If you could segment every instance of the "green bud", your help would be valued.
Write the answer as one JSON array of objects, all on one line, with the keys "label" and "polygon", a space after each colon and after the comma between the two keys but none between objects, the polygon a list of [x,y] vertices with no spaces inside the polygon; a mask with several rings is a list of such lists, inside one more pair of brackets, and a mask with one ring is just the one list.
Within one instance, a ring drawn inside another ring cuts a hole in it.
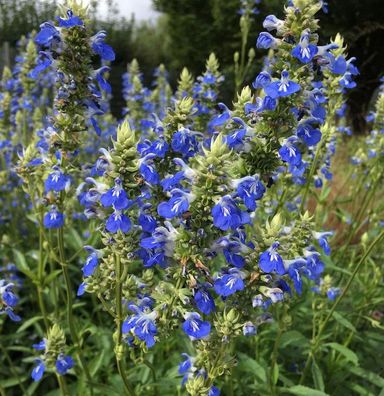
[{"label": "green bud", "polygon": [[365,247],[368,244],[369,240],[369,236],[367,232],[364,232],[361,238],[361,242]]},{"label": "green bud", "polygon": [[217,59],[215,54],[213,53],[212,52],[209,56],[208,60],[206,62],[206,69],[214,74],[218,73],[219,65],[218,59]]},{"label": "green bud", "polygon": [[251,47],[248,53],[248,59],[250,62],[255,58],[256,54],[255,49],[252,47]]},{"label": "green bud", "polygon": [[209,390],[205,385],[205,381],[203,376],[194,376],[196,377],[189,378],[186,384],[186,389],[188,393],[192,396],[206,396]]}]

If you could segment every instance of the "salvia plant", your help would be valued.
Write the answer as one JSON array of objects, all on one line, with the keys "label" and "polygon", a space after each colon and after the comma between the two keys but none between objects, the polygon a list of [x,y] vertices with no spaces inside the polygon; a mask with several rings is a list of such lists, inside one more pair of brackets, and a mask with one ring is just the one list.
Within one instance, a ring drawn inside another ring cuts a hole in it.
[{"label": "salvia plant", "polygon": [[[375,107],[367,117],[372,132],[357,144],[350,137],[345,92],[355,87],[354,77],[359,74],[354,58],[348,58],[346,45],[340,34],[323,44],[316,15],[327,10],[326,2],[314,0],[289,0],[280,16],[266,15],[255,45],[248,42],[252,17],[263,10],[259,1],[242,1],[239,5],[241,39],[240,50],[234,54],[236,96],[233,103],[220,103],[220,86],[224,79],[217,55],[211,54],[201,75],[194,78],[186,67],[181,71],[177,88],[173,93],[164,64],[155,69],[153,86],[146,87],[136,58],[128,65],[122,81],[125,109],[117,121],[109,111],[112,92],[108,79],[115,56],[104,31],[91,32],[86,6],[74,0],[61,7],[55,20],[43,22],[38,30],[20,39],[14,69],[4,68],[0,86],[0,258],[1,394],[124,395],[188,394],[194,396],[243,395],[372,395],[384,390],[384,378],[380,376],[383,353],[383,272],[378,260],[384,234],[382,193],[383,171],[384,90],[381,84]],[[263,66],[249,87],[243,84],[256,57],[255,47],[264,51]]]}]

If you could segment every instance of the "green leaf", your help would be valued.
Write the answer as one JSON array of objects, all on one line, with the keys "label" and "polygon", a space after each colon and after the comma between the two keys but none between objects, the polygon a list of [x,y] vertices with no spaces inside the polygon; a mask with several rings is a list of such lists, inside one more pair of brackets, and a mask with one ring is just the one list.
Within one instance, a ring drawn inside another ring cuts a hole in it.
[{"label": "green leaf", "polygon": [[31,326],[35,323],[39,321],[44,317],[41,316],[36,316],[27,320],[17,329],[16,333],[20,333],[26,329]]},{"label": "green leaf", "polygon": [[363,396],[376,396],[367,389],[359,384],[349,382],[347,385],[350,389],[354,391],[354,394],[357,394]]},{"label": "green leaf", "polygon": [[308,340],[303,334],[296,330],[290,330],[292,331],[288,331],[282,335],[280,344],[282,349],[283,348],[284,348],[291,344],[302,347],[308,346],[309,341]]},{"label": "green leaf", "polygon": [[13,252],[15,263],[19,271],[20,271],[33,281],[34,280],[36,279],[35,273],[30,269],[24,255],[18,250],[13,248]]},{"label": "green leaf", "polygon": [[356,354],[351,350],[345,346],[338,343],[332,342],[324,344],[324,347],[329,347],[340,353],[349,361],[356,365],[358,365],[358,358]]},{"label": "green leaf", "polygon": [[16,377],[7,378],[9,379],[0,380],[0,383],[1,387],[6,388],[12,387],[19,384],[21,382],[27,381],[26,380],[30,377],[27,375],[24,376]]},{"label": "green leaf", "polygon": [[66,240],[71,247],[75,250],[78,250],[82,248],[84,244],[84,242],[82,238],[81,238],[79,234],[74,228],[70,228],[67,232],[67,236]]},{"label": "green leaf", "polygon": [[352,367],[348,370],[356,375],[361,377],[365,380],[370,382],[375,385],[381,388],[384,388],[384,378],[375,373],[372,372],[364,369],[360,367]]},{"label": "green leaf", "polygon": [[264,368],[260,363],[243,353],[239,353],[239,362],[240,360],[239,366],[238,366],[240,370],[250,372],[258,378],[261,382],[266,383],[267,379],[266,372]]},{"label": "green leaf", "polygon": [[279,377],[279,367],[277,363],[275,363],[272,371],[272,380],[273,384],[277,384]]},{"label": "green leaf", "polygon": [[46,286],[50,284],[56,277],[62,273],[62,270],[55,270],[47,276],[44,280],[44,285]]},{"label": "green leaf", "polygon": [[103,363],[103,361],[105,357],[105,350],[103,349],[100,354],[93,359],[89,364],[91,377],[95,377],[96,374],[101,367]]},{"label": "green leaf", "polygon": [[350,321],[349,321],[343,316],[339,313],[335,311],[333,314],[334,319],[340,324],[343,326],[356,333],[356,329]]},{"label": "green leaf", "polygon": [[292,387],[285,390],[292,394],[300,396],[329,396],[328,394],[322,391],[310,388],[305,386],[300,385],[296,385]]},{"label": "green leaf", "polygon": [[320,368],[314,360],[311,367],[312,375],[316,389],[323,391],[324,391],[325,388],[323,376]]}]

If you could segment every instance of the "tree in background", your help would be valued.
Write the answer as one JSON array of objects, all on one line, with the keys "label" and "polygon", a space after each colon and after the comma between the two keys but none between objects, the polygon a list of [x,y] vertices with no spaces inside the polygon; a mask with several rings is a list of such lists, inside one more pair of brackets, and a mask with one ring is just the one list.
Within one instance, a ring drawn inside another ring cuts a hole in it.
[{"label": "tree in background", "polygon": [[[205,61],[211,52],[215,52],[219,60],[226,79],[222,87],[223,99],[228,100],[233,97],[234,64],[233,59],[234,52],[239,50],[241,39],[239,31],[239,16],[240,0],[153,0],[154,7],[164,14],[154,22],[136,22],[133,16],[123,16],[119,14],[115,0],[106,0],[107,15],[101,15],[98,11],[101,1],[92,0],[90,6],[94,29],[108,29],[108,43],[115,49],[116,57],[110,77],[114,96],[112,108],[115,115],[120,115],[124,103],[121,93],[121,78],[126,69],[126,64],[136,57],[144,76],[144,83],[149,86],[155,68],[161,63],[165,64],[169,72],[171,83],[174,87],[180,72],[185,65],[196,76],[203,70]],[[322,35],[325,41],[340,31],[349,43],[349,54],[356,57],[361,73],[357,81],[358,87],[350,92],[349,101],[355,131],[365,131],[364,118],[384,67],[384,58],[380,49],[384,40],[384,8],[381,0],[339,0],[330,2],[329,13],[321,15]],[[16,51],[12,50],[16,45],[18,38],[38,28],[41,20],[48,20],[53,18],[57,5],[55,0],[0,0],[0,52],[4,42],[8,42],[11,48],[11,60]],[[255,47],[256,38],[262,27],[262,21],[267,14],[275,14],[281,18],[283,0],[262,0],[258,8],[260,13],[253,18],[247,48]],[[256,50],[256,58],[245,80],[249,84],[260,68],[264,53]],[[0,55],[0,72],[2,68],[2,60]]]},{"label": "tree in background", "polygon": [[350,91],[348,101],[350,108],[350,114],[353,121],[355,132],[364,132],[366,129],[365,116],[368,112],[368,108],[372,108],[376,102],[377,88],[379,84],[379,80],[384,72],[384,56],[382,51],[384,40],[384,4],[382,0],[339,0],[335,1],[329,1],[329,14],[324,14],[321,18],[321,23],[326,37],[334,37],[337,32],[341,33],[348,44],[348,54],[357,58],[356,63],[360,70],[360,74],[357,79],[357,87]]},{"label": "tree in background", "polygon": [[[217,53],[223,72],[227,75],[227,81],[223,86],[222,90],[226,98],[233,97],[233,58],[235,51],[239,50],[241,38],[239,33],[240,9],[240,0],[234,0],[153,0],[154,5],[157,10],[164,13],[168,16],[167,30],[169,37],[169,45],[168,49],[171,59],[170,69],[180,71],[185,65],[195,75],[201,73],[205,62],[211,52]],[[277,12],[282,2],[281,0],[269,0],[266,4],[261,3],[258,7],[261,11],[258,15],[254,15],[250,29],[249,46],[254,48],[257,36],[262,26],[263,17],[268,13]],[[256,61],[253,73],[249,73],[248,78],[254,76],[257,69],[261,63],[262,52],[257,52]]]},{"label": "tree in background", "polygon": [[[238,10],[240,6],[240,0],[153,0],[155,8],[168,16],[169,52],[172,58],[171,69],[180,69],[185,65],[195,74],[200,72],[209,53],[214,51],[217,55],[227,78],[227,84],[223,86],[224,91],[233,85],[233,54],[239,47],[240,40],[239,33],[239,19]],[[361,71],[361,75],[357,82],[358,86],[350,93],[349,102],[355,130],[360,132],[365,130],[364,114],[366,114],[379,79],[384,68],[384,58],[380,49],[384,40],[384,9],[382,0],[340,0],[329,2],[329,13],[321,15],[322,33],[323,40],[327,40],[340,32],[350,44],[348,50],[349,54],[357,58],[357,64]],[[271,14],[281,17],[284,0],[263,0],[259,6],[260,14],[255,16],[250,32],[249,46],[254,46],[258,32],[262,29],[262,21],[266,15]],[[260,65],[261,52],[256,52],[255,71]],[[251,70],[248,79],[255,75]]]}]

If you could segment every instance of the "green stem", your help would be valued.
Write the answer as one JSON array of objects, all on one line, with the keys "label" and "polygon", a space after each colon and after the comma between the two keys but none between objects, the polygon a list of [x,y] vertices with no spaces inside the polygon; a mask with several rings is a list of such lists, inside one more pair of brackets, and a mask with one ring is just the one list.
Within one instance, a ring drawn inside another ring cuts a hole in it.
[{"label": "green stem", "polygon": [[48,330],[49,324],[47,312],[44,301],[43,292],[44,280],[45,276],[44,271],[44,262],[43,251],[44,253],[43,244],[44,239],[43,232],[43,215],[41,212],[39,223],[39,252],[38,275],[38,287],[37,285],[38,301],[40,309],[43,316],[43,319],[46,330]]},{"label": "green stem", "polygon": [[116,315],[117,335],[116,339],[115,352],[116,360],[118,371],[123,381],[126,393],[131,396],[135,396],[135,392],[132,386],[129,382],[126,376],[125,371],[123,358],[122,329],[123,316],[122,315],[122,278],[121,280],[122,272],[122,264],[119,256],[115,254],[115,271],[116,285],[115,289],[116,307]]},{"label": "green stem", "polygon": [[61,393],[64,396],[71,396],[68,390],[65,379],[64,377],[58,374],[56,374],[57,380],[58,381]]},{"label": "green stem", "polygon": [[299,383],[302,384],[304,381],[308,371],[313,358],[314,358],[318,348],[320,339],[328,323],[331,318],[337,307],[344,298],[348,291],[354,279],[362,266],[363,265],[375,246],[383,239],[384,235],[384,231],[382,231],[371,244],[368,248],[365,253],[356,266],[341,294],[339,296],[331,308],[323,323],[320,325],[319,330],[316,336],[312,341],[312,347],[307,359],[301,378]]},{"label": "green stem", "polygon": [[304,192],[302,196],[302,200],[300,208],[300,212],[302,213],[305,207],[308,194],[309,194],[310,187],[313,181],[313,177],[316,170],[318,161],[323,147],[322,140],[318,145],[316,150],[315,157],[312,163],[309,174],[306,181]]},{"label": "green stem", "polygon": [[93,391],[92,380],[82,352],[79,339],[75,325],[73,314],[73,310],[72,287],[67,264],[65,258],[63,230],[64,228],[60,227],[57,232],[59,255],[62,269],[65,282],[66,291],[67,307],[67,319],[69,328],[73,343],[76,347],[77,354],[86,377],[88,383],[89,389],[91,396],[93,395]]},{"label": "green stem", "polygon": [[156,383],[157,381],[156,371],[155,368],[152,363],[147,360],[143,360],[143,363],[150,369],[152,374],[153,382]]},{"label": "green stem", "polygon": [[7,361],[9,365],[10,370],[13,376],[17,378],[17,381],[19,386],[23,393],[23,395],[27,396],[30,394],[29,393],[24,386],[19,376],[11,359],[5,347],[0,343],[0,348]]},{"label": "green stem", "polygon": [[352,240],[356,233],[360,228],[362,224],[361,225],[362,218],[366,210],[375,194],[378,184],[379,183],[375,183],[374,187],[366,192],[365,196],[364,197],[363,203],[356,217],[356,219],[352,227],[351,227],[346,240],[343,247],[340,251],[340,257],[343,257],[345,255],[346,251],[349,247]]},{"label": "green stem", "polygon": [[277,318],[278,324],[278,329],[274,344],[273,350],[272,353],[270,370],[269,375],[269,380],[271,395],[275,395],[276,393],[276,385],[274,382],[274,374],[275,366],[277,365],[278,351],[280,343],[281,338],[283,333],[283,328],[280,322],[280,318],[279,317]]}]

